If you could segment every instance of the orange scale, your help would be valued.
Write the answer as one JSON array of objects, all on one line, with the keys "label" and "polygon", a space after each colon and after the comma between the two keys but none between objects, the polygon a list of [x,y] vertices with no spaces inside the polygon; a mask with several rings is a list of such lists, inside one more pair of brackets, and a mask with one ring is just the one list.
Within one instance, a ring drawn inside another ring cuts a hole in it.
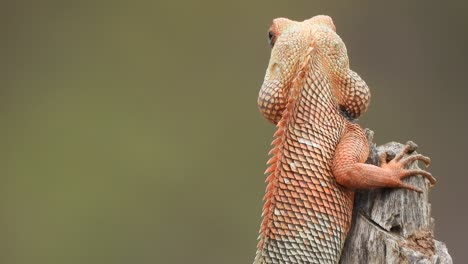
[{"label": "orange scale", "polygon": [[304,178],[300,181],[299,182],[300,186],[303,190],[307,188],[308,187],[306,182],[309,180],[307,178],[309,177],[302,177]]},{"label": "orange scale", "polygon": [[311,180],[312,182],[310,183],[309,181],[307,184],[309,188],[309,189],[314,190],[316,189],[316,185],[317,187],[320,183],[317,179],[312,177]]},{"label": "orange scale", "polygon": [[304,204],[302,200],[300,199],[296,199],[295,202],[297,206],[298,204],[299,208],[303,208],[304,206]]},{"label": "orange scale", "polygon": [[[333,208],[337,206],[335,205],[339,205],[335,202],[335,199],[329,195],[328,197],[327,195],[327,200],[330,204],[330,207],[334,207]],[[339,204],[341,204],[340,202]]]},{"label": "orange scale", "polygon": [[[332,194],[332,190],[331,192],[330,188],[324,188],[324,192],[328,195]],[[327,199],[329,199],[329,196],[327,196]]]},{"label": "orange scale", "polygon": [[[307,214],[307,210],[305,208],[301,207],[299,208],[302,215],[303,214]],[[303,217],[299,218],[302,219],[302,218]]]},{"label": "orange scale", "polygon": [[306,174],[306,170],[302,167],[300,167],[298,166],[297,168],[301,175],[302,173],[303,175]]},{"label": "orange scale", "polygon": [[305,144],[301,144],[301,146],[300,146],[303,151],[304,149],[304,155],[306,155],[311,152],[311,150],[314,148],[311,146],[309,146]]},{"label": "orange scale", "polygon": [[[306,159],[309,164],[313,164],[313,158],[310,156],[306,156]],[[311,155],[310,152],[309,155]]]},{"label": "orange scale", "polygon": [[293,152],[291,152],[291,158],[295,160],[299,160],[297,159],[299,158],[297,154]]},{"label": "orange scale", "polygon": [[320,174],[318,175],[325,175],[327,174],[325,169],[325,165],[324,164],[320,164],[322,165],[318,166],[318,170]]},{"label": "orange scale", "polygon": [[323,206],[324,205],[322,199],[316,199],[316,201],[319,206]]},{"label": "orange scale", "polygon": [[293,172],[287,171],[286,174],[287,178],[293,179],[294,177],[295,179],[295,174]]},{"label": "orange scale", "polygon": [[291,152],[290,152],[286,149],[284,149],[283,153],[282,153],[284,157],[289,158],[291,158]]},{"label": "orange scale", "polygon": [[312,163],[318,168],[322,167],[322,163],[316,158],[318,155],[313,154],[313,158]]},{"label": "orange scale", "polygon": [[279,216],[278,217],[279,221],[281,221],[285,222],[286,220],[287,215],[286,211],[282,210],[280,211],[281,215]]},{"label": "orange scale", "polygon": [[277,209],[278,208],[279,210],[283,210],[284,208],[283,203],[275,203]]},{"label": "orange scale", "polygon": [[318,191],[323,193],[324,191],[321,185],[316,185],[316,188]]},{"label": "orange scale", "polygon": [[287,162],[285,163],[289,164],[295,160],[291,158],[284,158],[284,161],[282,162]]},{"label": "orange scale", "polygon": [[322,199],[322,200],[324,203],[328,203],[327,195],[324,193],[320,193],[320,195]]},{"label": "orange scale", "polygon": [[279,202],[280,203],[284,206],[286,206],[288,203],[288,198],[284,196],[278,198]]},{"label": "orange scale", "polygon": [[304,160],[300,160],[302,161],[302,164],[303,168],[307,170],[308,171],[312,169],[312,168],[307,161],[307,160],[304,156]]},{"label": "orange scale", "polygon": [[[293,137],[287,137],[285,143],[286,143],[286,147],[289,146],[293,145],[294,141],[292,138]],[[293,136],[293,134],[289,134],[287,135]]]},{"label": "orange scale", "polygon": [[[324,175],[327,175],[319,171],[322,169],[318,168],[318,171],[320,172],[315,172],[314,175],[316,179],[317,177],[317,180],[322,180],[324,179]],[[320,186],[320,181],[319,184]]]},{"label": "orange scale", "polygon": [[[319,221],[315,213],[315,211],[311,216],[311,220],[314,225],[318,225],[319,223]],[[317,211],[318,213],[318,210]]]},{"label": "orange scale", "polygon": [[300,193],[299,194],[300,198],[302,202],[307,201],[308,198],[307,197],[304,193],[304,192]]},{"label": "orange scale", "polygon": [[274,227],[270,227],[269,230],[272,234],[278,234],[278,229]]},{"label": "orange scale", "polygon": [[[300,185],[298,181],[294,179],[291,179],[291,184],[296,187],[299,187]],[[300,180],[303,178],[301,177],[302,178],[298,180]]]},{"label": "orange scale", "polygon": [[322,214],[326,214],[327,213],[325,208],[323,206],[319,206],[319,210]]},{"label": "orange scale", "polygon": [[299,147],[301,146],[295,146],[294,150],[300,155],[303,155],[303,152],[301,148]]},{"label": "orange scale", "polygon": [[299,160],[304,163],[306,162],[306,159],[304,155],[300,155],[302,156],[299,156]]},{"label": "orange scale", "polygon": [[299,222],[301,226],[306,227],[307,227],[307,222],[305,222],[309,220],[304,220],[300,219]]},{"label": "orange scale", "polygon": [[294,174],[298,173],[297,166],[296,168],[295,163],[291,163],[295,165],[291,167],[291,171],[295,173]]},{"label": "orange scale", "polygon": [[313,167],[310,167],[312,168],[306,170],[307,175],[311,177],[315,175],[316,173],[317,175],[317,168]]},{"label": "orange scale", "polygon": [[303,214],[303,220],[307,222],[307,221],[311,221],[311,219],[309,215],[309,211],[308,209],[306,214]]},{"label": "orange scale", "polygon": [[285,190],[289,187],[287,185],[282,182],[279,182],[278,184],[280,188],[281,189]]},{"label": "orange scale", "polygon": [[291,207],[292,207],[292,211],[295,212],[299,212],[299,208],[294,204],[292,204]]},{"label": "orange scale", "polygon": [[301,223],[296,219],[298,218],[293,218],[292,221],[293,224],[298,225]]},{"label": "orange scale", "polygon": [[341,204],[340,203],[336,196],[335,197],[335,193],[332,193],[333,197],[330,198],[333,200],[333,203],[339,205],[337,204]]},{"label": "orange scale", "polygon": [[334,203],[329,202],[328,204],[330,209],[336,211],[337,211],[337,210]]},{"label": "orange scale", "polygon": [[291,142],[292,144],[289,145],[292,146],[295,148],[300,147],[300,143],[297,141],[297,137],[292,133],[290,134],[292,139]]},{"label": "orange scale", "polygon": [[285,194],[285,190],[284,190],[280,188],[278,188],[277,191],[279,196],[284,196]]},{"label": "orange scale", "polygon": [[319,198],[320,196],[320,195],[316,190],[312,190],[312,193],[314,197]]},{"label": "orange scale", "polygon": [[304,152],[304,158],[307,160],[312,157],[313,153],[315,148],[314,148],[310,146],[309,146],[307,150],[307,151]]},{"label": "orange scale", "polygon": [[305,178],[307,178],[298,173],[296,173],[292,174],[294,175],[294,179],[298,181],[300,181],[304,179]]},{"label": "orange scale", "polygon": [[330,216],[334,216],[329,220],[332,222],[334,222],[336,217],[338,216],[336,215],[338,215],[336,211],[331,210],[327,208],[324,209],[328,212],[326,213]]},{"label": "orange scale", "polygon": [[292,192],[291,195],[292,193],[292,197],[297,199],[300,198],[299,194],[296,192]]},{"label": "orange scale", "polygon": [[298,186],[297,185],[296,191],[298,194],[299,195],[304,194],[304,189],[302,187]]},{"label": "orange scale", "polygon": [[291,168],[285,163],[281,163],[281,165],[283,169],[283,170],[287,171],[291,171]]}]

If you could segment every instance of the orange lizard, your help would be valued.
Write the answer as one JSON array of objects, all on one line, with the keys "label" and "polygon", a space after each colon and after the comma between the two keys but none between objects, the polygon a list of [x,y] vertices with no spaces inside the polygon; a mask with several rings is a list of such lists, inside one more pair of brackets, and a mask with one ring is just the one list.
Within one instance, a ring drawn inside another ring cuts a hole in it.
[{"label": "orange lizard", "polygon": [[269,31],[269,40],[272,48],[270,60],[258,99],[258,107],[265,118],[278,126],[272,144],[270,166],[264,173],[268,174],[258,248],[254,264],[281,263],[338,263],[351,222],[355,190],[367,188],[405,188],[420,192],[416,187],[404,183],[402,179],[415,175],[422,175],[434,186],[435,180],[429,172],[420,169],[408,170],[404,168],[407,163],[419,160],[429,165],[430,159],[419,154],[408,157],[403,156],[408,152],[409,146],[388,163],[384,153],[381,157],[381,167],[364,163],[369,154],[369,146],[363,129],[353,121],[367,110],[370,100],[369,88],[359,75],[350,69],[345,45],[337,34],[332,19],[327,16],[316,16],[301,23],[284,18],[274,19]]}]

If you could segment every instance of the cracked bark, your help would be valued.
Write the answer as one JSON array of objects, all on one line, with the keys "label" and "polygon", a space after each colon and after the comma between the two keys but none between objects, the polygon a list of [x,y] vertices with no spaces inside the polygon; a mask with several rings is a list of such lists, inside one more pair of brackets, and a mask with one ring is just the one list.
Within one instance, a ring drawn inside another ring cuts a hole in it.
[{"label": "cracked bark", "polygon": [[[353,223],[341,256],[340,264],[371,263],[406,263],[439,264],[453,263],[444,243],[434,239],[434,220],[431,216],[431,206],[428,200],[429,182],[421,177],[414,176],[404,180],[407,182],[422,189],[423,193],[400,189],[389,189],[363,190],[356,193],[353,215]],[[371,148],[371,152],[367,163],[379,165],[378,153],[388,152],[388,158],[391,159],[404,148],[404,144],[393,142],[377,147],[372,141],[373,131],[366,130]],[[409,167],[418,168],[417,162],[413,162]],[[414,150],[418,147],[414,144]]]}]

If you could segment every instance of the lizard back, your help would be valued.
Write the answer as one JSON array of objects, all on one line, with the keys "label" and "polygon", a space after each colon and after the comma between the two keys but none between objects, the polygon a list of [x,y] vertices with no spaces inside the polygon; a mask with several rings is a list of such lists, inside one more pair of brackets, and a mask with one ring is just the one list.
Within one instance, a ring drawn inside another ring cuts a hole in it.
[{"label": "lizard back", "polygon": [[[273,47],[271,59],[259,97],[258,104],[263,115],[278,126],[273,141],[272,157],[268,162],[270,166],[265,173],[271,173],[267,178],[268,185],[264,199],[263,220],[261,225],[258,249],[254,264],[281,263],[338,263],[343,246],[351,223],[354,192],[339,185],[332,174],[332,161],[338,144],[350,122],[342,114],[342,110],[352,109],[358,116],[363,104],[359,101],[345,102],[349,96],[346,90],[339,89],[350,81],[348,72],[341,74],[336,69],[347,65],[346,51],[341,39],[330,38],[330,34],[335,29],[330,26],[331,18],[319,16],[303,22],[297,22],[277,18],[270,30],[270,36],[281,32],[283,38],[273,39],[278,47]],[[302,23],[310,23],[311,27],[304,31]],[[284,57],[288,62],[282,62]]]},{"label": "lizard back", "polygon": [[[337,263],[351,222],[353,199],[352,192],[346,190],[337,184],[331,172],[331,162],[337,145],[343,133],[347,120],[341,116],[337,107],[326,101],[316,99],[331,97],[330,90],[325,83],[320,83],[317,73],[311,72],[304,84],[308,89],[302,89],[297,99],[291,101],[278,126],[279,132],[274,141],[273,172],[269,177],[259,247],[256,263]],[[283,251],[287,254],[278,254]]]}]

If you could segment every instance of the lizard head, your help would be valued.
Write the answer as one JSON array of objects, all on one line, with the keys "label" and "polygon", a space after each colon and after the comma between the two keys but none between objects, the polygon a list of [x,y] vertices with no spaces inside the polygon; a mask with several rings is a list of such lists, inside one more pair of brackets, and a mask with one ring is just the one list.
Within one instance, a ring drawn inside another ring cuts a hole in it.
[{"label": "lizard head", "polygon": [[[313,72],[320,73],[320,83],[326,83],[331,92],[333,103],[348,117],[355,118],[361,115],[368,107],[370,96],[367,86],[358,75],[350,70],[346,48],[341,38],[337,35],[335,25],[329,16],[318,15],[302,22],[293,21],[286,18],[276,18],[269,29],[268,38],[271,48],[271,56],[257,102],[260,111],[266,119],[275,124],[280,120],[289,98],[293,96],[293,92],[304,87],[304,76]],[[313,75],[317,77],[318,73]]]}]

